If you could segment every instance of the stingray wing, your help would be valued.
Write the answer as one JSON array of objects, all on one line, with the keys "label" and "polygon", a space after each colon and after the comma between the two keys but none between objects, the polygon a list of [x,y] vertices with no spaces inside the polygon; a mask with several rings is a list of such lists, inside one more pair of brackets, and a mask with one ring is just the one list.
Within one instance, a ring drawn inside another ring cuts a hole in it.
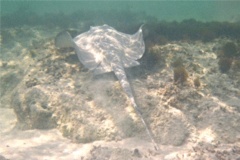
[{"label": "stingray wing", "polygon": [[121,57],[122,63],[124,66],[126,68],[135,66],[140,64],[136,61],[136,60],[140,59],[144,53],[145,51],[145,46],[142,33],[142,27],[133,35],[131,35],[119,32],[110,26],[105,25],[103,26],[97,27],[95,28],[103,29],[103,27],[106,32],[104,34],[105,39],[104,40],[106,44],[104,47],[105,47],[105,50],[111,51],[115,53],[117,56]]},{"label": "stingray wing", "polygon": [[109,44],[110,46],[112,42],[106,41],[105,35],[107,31],[107,29],[102,28],[103,26],[99,27],[93,27],[88,31],[74,38],[74,41],[76,45],[76,49],[79,59],[84,66],[89,69],[94,71],[95,74],[100,74],[108,72],[111,72],[112,70],[110,62],[106,59],[106,55],[110,52]]},{"label": "stingray wing", "polygon": [[75,48],[80,61],[87,68],[94,71],[95,74],[99,74],[112,71],[112,63],[114,63],[114,58],[117,58],[121,60],[121,64],[125,67],[130,67],[135,66],[140,64],[136,60],[142,57],[145,50],[145,47],[142,34],[142,29],[140,28],[138,32],[134,35],[130,35],[116,31],[115,29],[107,25],[93,27],[92,26],[90,30],[74,38],[74,43],[75,41],[76,46]]},{"label": "stingray wing", "polygon": [[132,60],[136,60],[140,59],[143,55],[145,51],[145,46],[143,38],[142,29],[142,25],[137,32],[133,35],[126,34],[119,32],[115,31],[116,33],[116,37],[118,37],[118,40],[119,42],[122,46],[123,51],[124,55],[126,58],[126,60],[130,59]]}]

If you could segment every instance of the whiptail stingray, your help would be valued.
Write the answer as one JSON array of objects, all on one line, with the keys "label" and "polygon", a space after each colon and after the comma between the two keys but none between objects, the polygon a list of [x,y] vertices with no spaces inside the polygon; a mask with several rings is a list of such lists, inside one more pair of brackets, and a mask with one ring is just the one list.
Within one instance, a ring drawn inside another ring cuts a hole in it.
[{"label": "whiptail stingray", "polygon": [[142,57],[145,51],[145,46],[143,38],[142,29],[142,25],[140,28],[135,34],[131,35],[119,32],[113,28],[107,25],[91,27],[89,31],[83,33],[72,39],[68,32],[62,32],[58,34],[55,40],[55,45],[59,48],[70,47],[74,47],[80,61],[85,67],[94,72],[94,74],[100,74],[113,71],[121,84],[122,87],[126,93],[130,100],[135,110],[140,117],[143,123],[146,128],[148,134],[155,145],[155,148],[158,148],[155,142],[148,126],[143,118],[139,108],[136,103],[133,95],[132,90],[128,81],[124,68],[131,67],[139,65],[138,59]]}]

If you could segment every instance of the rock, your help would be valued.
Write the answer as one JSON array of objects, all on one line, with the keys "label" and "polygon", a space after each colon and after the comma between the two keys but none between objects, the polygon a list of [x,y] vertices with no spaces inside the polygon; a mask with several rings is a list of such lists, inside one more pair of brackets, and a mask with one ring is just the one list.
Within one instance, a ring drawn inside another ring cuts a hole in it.
[{"label": "rock", "polygon": [[177,111],[170,111],[169,113],[165,113],[163,114],[151,124],[155,125],[154,126],[153,133],[154,131],[155,136],[159,143],[166,145],[170,145],[179,146],[183,144],[188,137],[189,135],[189,130],[186,123],[183,118],[182,115],[176,114]]},{"label": "rock", "polygon": [[0,160],[9,160],[7,159],[1,155],[0,156]]},{"label": "rock", "polygon": [[48,96],[41,90],[35,87],[32,88],[24,90],[20,90],[14,93],[12,97],[12,105],[17,116],[18,123],[17,126],[18,127],[22,129],[48,129],[53,128],[57,125],[56,124],[52,118],[52,113],[48,105],[49,99],[48,101]]},{"label": "rock", "polygon": [[117,160],[132,159],[136,160],[134,159],[138,159],[140,158],[136,158],[132,156],[132,152],[131,151],[127,149],[115,148],[106,147],[96,146],[98,147],[94,147],[90,152],[91,152],[91,155],[89,159],[100,160],[106,159]]},{"label": "rock", "polygon": [[7,108],[9,105],[11,101],[10,95],[12,94],[14,90],[21,81],[22,76],[18,72],[12,71],[9,72],[2,75],[0,75],[0,99],[1,103],[0,107],[3,108]]},{"label": "rock", "polygon": [[8,73],[10,74],[6,74],[2,76],[1,77],[0,85],[1,89],[0,87],[1,92],[0,93],[0,97],[4,96],[6,93],[11,91],[16,87],[20,80],[19,75],[18,77],[17,73]]}]

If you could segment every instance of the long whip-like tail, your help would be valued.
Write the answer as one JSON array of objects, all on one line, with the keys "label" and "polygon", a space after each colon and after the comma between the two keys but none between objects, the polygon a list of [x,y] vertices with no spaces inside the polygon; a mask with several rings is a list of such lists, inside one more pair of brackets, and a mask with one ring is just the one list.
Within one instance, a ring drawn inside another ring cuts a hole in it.
[{"label": "long whip-like tail", "polygon": [[130,100],[136,112],[140,118],[142,122],[143,123],[147,133],[149,136],[151,140],[154,145],[155,150],[159,150],[159,148],[154,138],[153,139],[153,135],[152,132],[151,132],[149,127],[143,117],[139,107],[137,105],[135,101],[131,87],[127,79],[127,78],[126,74],[122,65],[121,66],[119,65],[115,65],[114,67],[113,65],[113,70],[118,79],[119,80],[122,87],[126,93]]}]

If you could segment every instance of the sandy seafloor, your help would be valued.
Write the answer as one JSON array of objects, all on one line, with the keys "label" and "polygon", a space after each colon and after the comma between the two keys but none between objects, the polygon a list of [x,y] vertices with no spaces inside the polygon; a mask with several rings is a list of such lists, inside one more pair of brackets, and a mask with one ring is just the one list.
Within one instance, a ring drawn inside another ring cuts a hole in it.
[{"label": "sandy seafloor", "polygon": [[[155,45],[149,49],[154,58],[149,55],[141,61],[141,66],[126,70],[133,89],[135,93],[135,97],[145,119],[149,125],[159,146],[160,150],[155,150],[142,124],[113,74],[108,74],[95,77],[80,65],[74,52],[59,52],[54,47],[53,39],[60,29],[48,29],[41,27],[23,27],[2,30],[1,41],[0,71],[1,79],[0,136],[0,159],[21,160],[52,160],[56,159],[87,160],[101,160],[105,159],[118,160],[128,159],[183,160],[240,160],[240,70],[233,67],[226,74],[219,71],[217,53],[219,47],[226,42],[232,40],[224,38],[205,43],[197,41],[193,42],[170,42],[165,45]],[[172,63],[180,56],[189,75],[186,84],[174,84]],[[198,76],[200,80],[200,87],[195,87],[193,81]]]}]

